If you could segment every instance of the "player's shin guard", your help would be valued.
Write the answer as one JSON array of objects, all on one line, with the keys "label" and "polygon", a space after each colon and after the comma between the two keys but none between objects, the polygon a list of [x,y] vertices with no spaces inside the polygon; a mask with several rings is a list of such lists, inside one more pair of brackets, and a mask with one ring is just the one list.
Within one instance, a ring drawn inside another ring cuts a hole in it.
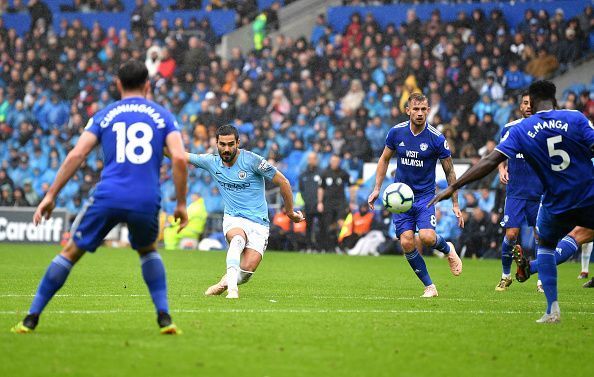
[{"label": "player's shin guard", "polygon": [[537,259],[538,263],[539,277],[542,282],[543,287],[547,301],[547,309],[546,313],[550,313],[552,303],[557,301],[557,271],[555,259],[555,251],[541,246],[538,249]]},{"label": "player's shin guard", "polygon": [[436,233],[436,241],[434,245],[433,244],[433,248],[447,255],[450,251],[450,247],[442,236]]},{"label": "player's shin guard", "polygon": [[565,262],[573,256],[577,251],[578,247],[577,243],[573,237],[569,236],[565,236],[557,245],[556,250],[556,264],[558,265]]},{"label": "player's shin guard", "polygon": [[41,281],[29,310],[29,314],[40,314],[51,299],[55,294],[63,285],[66,280],[73,265],[71,261],[61,255],[57,255],[52,261]]},{"label": "player's shin guard", "polygon": [[165,269],[160,255],[156,250],[140,256],[141,264],[142,274],[149,291],[157,312],[162,312],[169,313],[167,294],[167,290]]},{"label": "player's shin guard", "polygon": [[512,252],[514,245],[515,247],[516,241],[510,240],[504,236],[502,244],[502,251],[501,255],[502,267],[502,273],[506,276],[510,276],[511,272],[511,267],[513,259]]},{"label": "player's shin guard", "polygon": [[255,272],[249,271],[245,271],[247,270],[240,269],[237,281],[238,286],[239,285],[247,283],[251,278],[254,273]]},{"label": "player's shin guard", "polygon": [[432,281],[429,275],[425,262],[423,258],[416,249],[410,253],[405,253],[405,256],[409,264],[420,280],[423,282],[424,286],[428,286],[432,284]]},{"label": "player's shin guard", "polygon": [[226,258],[227,274],[226,272],[228,290],[237,290],[238,281],[240,268],[240,262],[241,254],[245,248],[246,242],[244,238],[238,235],[236,235],[231,239],[229,247]]}]

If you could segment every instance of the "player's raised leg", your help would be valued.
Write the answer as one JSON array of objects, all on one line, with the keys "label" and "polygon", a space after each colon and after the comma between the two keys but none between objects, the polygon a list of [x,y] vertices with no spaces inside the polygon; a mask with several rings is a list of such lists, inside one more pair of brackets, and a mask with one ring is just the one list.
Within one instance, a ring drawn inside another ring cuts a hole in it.
[{"label": "player's raised leg", "polygon": [[435,206],[426,207],[431,198],[429,195],[418,199],[417,203],[413,204],[416,215],[416,225],[419,229],[419,237],[422,244],[426,247],[435,249],[445,254],[447,258],[451,272],[455,276],[459,276],[462,271],[462,262],[451,242],[446,242],[444,238],[435,232],[436,221],[435,212]]},{"label": "player's raised leg", "polygon": [[10,330],[15,333],[28,333],[33,331],[36,327],[38,323],[40,315],[48,303],[64,284],[73,266],[84,254],[84,250],[79,249],[71,240],[62,251],[52,261],[46,271],[39,285],[31,305],[27,316]]},{"label": "player's raised leg", "polygon": [[430,297],[437,297],[438,293],[436,288],[432,281],[427,269],[423,256],[419,253],[415,245],[414,234],[412,230],[407,230],[400,235],[400,242],[408,262],[414,272],[425,287],[423,295],[421,297],[429,298]]}]

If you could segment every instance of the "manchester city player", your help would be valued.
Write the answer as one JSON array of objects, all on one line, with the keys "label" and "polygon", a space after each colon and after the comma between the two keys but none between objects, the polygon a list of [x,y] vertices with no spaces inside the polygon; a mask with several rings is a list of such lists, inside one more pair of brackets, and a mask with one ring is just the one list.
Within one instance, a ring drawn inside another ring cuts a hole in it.
[{"label": "manchester city player", "polygon": [[[430,109],[427,98],[421,94],[415,93],[410,96],[405,110],[410,119],[393,127],[389,132],[386,139],[386,145],[377,165],[375,186],[368,199],[369,207],[373,210],[391,158],[396,154],[398,166],[394,182],[406,183],[414,192],[415,200],[411,209],[405,213],[392,215],[397,237],[399,238],[407,260],[415,273],[425,286],[423,297],[437,297],[438,292],[430,277],[423,257],[418,252],[415,245],[415,231],[418,230],[419,238],[425,246],[436,249],[447,255],[451,271],[456,277],[462,273],[462,262],[452,244],[435,232],[436,220],[434,206],[426,206],[435,193],[436,182],[435,175],[437,160],[441,161],[448,183],[454,183],[456,178],[450,151],[445,138],[440,132],[426,122],[427,115]],[[460,227],[464,226],[463,219],[458,204],[457,195],[452,195],[453,211],[457,218]]]},{"label": "manchester city player", "polygon": [[557,292],[557,274],[555,251],[560,239],[575,227],[584,227],[586,232],[594,229],[594,169],[591,160],[594,154],[594,127],[582,113],[570,110],[556,110],[555,85],[548,81],[538,81],[530,85],[529,94],[534,115],[512,127],[495,150],[470,169],[452,185],[436,195],[431,204],[449,197],[462,186],[486,175],[508,157],[521,153],[540,178],[545,190],[537,220],[539,243],[537,251],[537,265],[547,302],[546,313],[536,322],[541,323],[556,323],[560,321],[560,311]]},{"label": "manchester city player", "polygon": [[140,256],[142,274],[157,312],[157,320],[161,334],[175,334],[179,333],[169,314],[165,270],[160,256],[156,250],[156,242],[159,230],[160,189],[159,175],[164,145],[168,148],[172,157],[174,182],[176,189],[177,205],[173,216],[180,221],[180,229],[187,225],[186,198],[187,169],[183,144],[173,116],[158,104],[144,99],[150,88],[147,69],[143,62],[131,60],[119,68],[116,84],[122,99],[108,106],[91,118],[73,150],[68,154],[48,192],[37,208],[33,220],[37,225],[45,218],[49,218],[55,206],[55,198],[97,144],[101,144],[104,157],[104,169],[95,191],[74,221],[71,233],[73,237],[58,256],[54,258],[41,281],[27,316],[11,330],[17,333],[28,333],[34,330],[45,307],[58,290],[62,287],[75,263],[87,252],[94,252],[111,229],[120,222],[128,225],[130,243]]},{"label": "manchester city player", "polygon": [[[521,247],[516,245],[522,224],[526,223],[533,228],[536,224],[536,219],[543,189],[540,180],[534,171],[524,159],[521,153],[511,157],[499,165],[499,174],[501,183],[507,185],[503,224],[506,229],[502,245],[501,259],[502,263],[502,272],[501,279],[495,288],[496,291],[506,291],[512,283],[511,272],[511,266],[513,258],[512,252],[514,247]],[[524,119],[531,115],[530,98],[526,91],[521,97],[520,111]],[[502,139],[511,127],[522,121],[518,119],[505,125],[501,135]]]},{"label": "manchester city player", "polygon": [[268,209],[265,197],[265,178],[279,186],[287,216],[296,224],[304,219],[301,211],[293,211],[293,194],[289,182],[284,175],[259,155],[239,148],[239,133],[233,125],[223,125],[216,130],[216,138],[218,154],[196,154],[186,153],[188,162],[209,172],[219,188],[225,205],[223,223],[223,229],[229,245],[226,260],[226,273],[220,281],[206,290],[205,295],[219,295],[228,289],[227,298],[234,299],[239,298],[238,285],[245,283],[251,278],[261,261],[267,245],[269,233]]}]

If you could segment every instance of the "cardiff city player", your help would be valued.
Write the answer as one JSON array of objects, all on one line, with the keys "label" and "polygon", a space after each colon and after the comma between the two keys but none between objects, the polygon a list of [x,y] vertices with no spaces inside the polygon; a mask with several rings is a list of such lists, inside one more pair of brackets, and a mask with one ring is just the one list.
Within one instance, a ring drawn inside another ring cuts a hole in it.
[{"label": "cardiff city player", "polygon": [[[436,192],[436,169],[437,159],[441,161],[448,183],[452,184],[456,178],[450,151],[445,137],[425,120],[430,109],[427,98],[420,93],[412,93],[408,100],[406,111],[410,119],[393,127],[388,133],[384,150],[377,165],[375,186],[368,199],[368,205],[373,210],[391,158],[396,154],[398,166],[396,171],[395,182],[405,183],[413,190],[415,198],[412,208],[407,212],[393,215],[394,226],[407,260],[415,273],[425,286],[423,297],[437,297],[438,292],[430,277],[424,259],[415,246],[415,231],[418,230],[419,238],[423,245],[436,249],[447,255],[451,271],[456,277],[462,273],[462,263],[452,243],[446,241],[435,232],[436,220],[434,206],[426,206]],[[461,228],[465,225],[458,205],[457,195],[452,195],[453,211]]]},{"label": "cardiff city player", "polygon": [[239,298],[238,285],[245,283],[249,280],[262,260],[268,240],[269,232],[268,210],[265,195],[265,179],[271,180],[275,184],[279,186],[287,216],[296,224],[304,219],[302,213],[293,209],[293,194],[289,182],[284,175],[259,155],[239,148],[239,133],[233,125],[223,125],[216,130],[216,138],[218,154],[195,154],[187,153],[187,161],[193,165],[209,172],[219,188],[225,205],[223,223],[223,230],[229,245],[226,259],[227,271],[220,281],[206,290],[205,295],[219,295],[228,289],[227,298]]},{"label": "cardiff city player", "polygon": [[537,219],[537,228],[539,239],[537,251],[537,265],[547,302],[546,313],[536,322],[541,323],[556,323],[560,321],[557,287],[556,249],[560,246],[558,242],[563,238],[577,250],[577,242],[569,235],[565,237],[574,227],[581,227],[588,231],[594,230],[594,167],[591,160],[594,154],[594,127],[582,113],[570,110],[556,110],[556,87],[551,81],[536,81],[529,86],[529,93],[533,115],[512,127],[495,150],[459,178],[456,182],[440,193],[429,203],[432,204],[449,197],[459,188],[486,175],[508,157],[521,153],[540,178],[545,190]]},{"label": "cardiff city player", "polygon": [[119,223],[126,223],[129,230],[130,243],[140,256],[142,273],[157,312],[157,321],[163,335],[180,333],[169,315],[165,270],[160,256],[156,250],[156,242],[159,230],[160,189],[159,174],[165,145],[169,150],[172,157],[177,203],[174,215],[180,222],[180,229],[187,225],[186,200],[187,167],[182,139],[172,115],[161,106],[144,98],[150,89],[147,68],[143,62],[132,60],[119,67],[116,83],[122,99],[106,107],[91,118],[73,150],[68,154],[48,192],[37,208],[33,220],[37,225],[45,218],[49,218],[55,206],[55,200],[61,190],[97,144],[101,144],[104,157],[104,168],[99,182],[94,192],[73,223],[71,233],[73,237],[58,256],[54,258],[41,281],[26,318],[11,330],[17,333],[29,333],[35,329],[44,308],[66,280],[72,267],[87,252],[94,252],[111,229]]},{"label": "cardiff city player", "polygon": [[[495,288],[496,291],[505,291],[512,284],[511,271],[511,266],[513,259],[513,249],[520,246],[516,245],[522,224],[527,223],[530,227],[535,227],[541,196],[543,192],[542,184],[534,171],[524,159],[523,154],[519,153],[499,165],[499,175],[501,183],[507,185],[503,224],[505,228],[505,234],[502,244],[501,260],[502,264],[502,272],[501,279]],[[524,92],[521,97],[521,101],[519,109],[524,119],[531,115],[530,100],[528,93]],[[522,120],[521,119],[505,124],[501,136],[503,138],[510,128]],[[541,287],[538,283],[537,289]]]}]

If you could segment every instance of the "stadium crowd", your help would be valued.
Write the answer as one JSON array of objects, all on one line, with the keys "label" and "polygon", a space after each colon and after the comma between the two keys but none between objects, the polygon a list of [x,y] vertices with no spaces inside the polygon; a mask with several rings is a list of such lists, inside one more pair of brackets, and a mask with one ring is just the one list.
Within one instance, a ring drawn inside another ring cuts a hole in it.
[{"label": "stadium crowd", "polygon": [[[146,24],[129,32],[95,25],[87,30],[80,22],[62,23],[53,31],[50,14],[41,22],[34,22],[31,31],[22,37],[0,25],[0,206],[35,206],[44,195],[66,153],[73,147],[91,115],[119,97],[113,79],[118,64],[131,58],[145,60],[154,87],[150,97],[177,115],[187,150],[194,153],[213,152],[215,127],[228,122],[239,128],[242,146],[263,156],[282,170],[296,190],[309,168],[319,172],[316,183],[322,183],[321,177],[337,177],[321,191],[333,193],[320,203],[302,189],[298,199],[312,223],[296,232],[305,236],[297,248],[319,248],[312,240],[316,233],[334,233],[336,237],[321,248],[331,250],[343,246],[338,234],[349,211],[356,215],[370,190],[371,180],[362,181],[363,164],[377,159],[384,147],[384,139],[390,127],[407,119],[404,106],[411,92],[424,92],[430,99],[431,111],[429,121],[447,137],[454,158],[475,162],[494,148],[503,125],[518,116],[518,96],[534,78],[544,78],[568,69],[576,61],[589,54],[588,36],[594,27],[591,5],[578,18],[566,19],[561,8],[552,16],[541,10],[527,11],[523,22],[511,29],[500,11],[461,13],[455,22],[443,22],[437,8],[426,22],[421,22],[413,9],[409,10],[406,22],[381,29],[371,14],[354,14],[344,34],[331,28],[321,14],[310,38],[264,38],[262,49],[245,54],[235,47],[227,60],[214,53],[216,38],[207,21]],[[468,245],[480,256],[498,248],[501,231],[499,220],[505,194],[493,174],[461,194],[461,206],[468,218],[466,230],[460,231],[446,203],[438,211],[438,230],[445,238]],[[95,151],[58,197],[58,204],[77,214],[85,197],[99,178],[102,167],[100,151]],[[209,175],[190,168],[189,192],[204,198],[207,214],[222,213],[221,198]],[[585,92],[567,93],[561,106],[582,111],[592,119],[594,115],[594,91],[585,86]],[[167,165],[162,168],[162,208],[171,214],[174,203],[174,188]],[[379,230],[389,243],[393,230],[378,213],[367,228]],[[272,217],[280,236],[295,230],[283,228],[282,216]],[[493,236],[477,238],[477,230],[492,232]],[[75,1],[79,5],[99,2]],[[109,0],[104,5],[120,3]]]}]

